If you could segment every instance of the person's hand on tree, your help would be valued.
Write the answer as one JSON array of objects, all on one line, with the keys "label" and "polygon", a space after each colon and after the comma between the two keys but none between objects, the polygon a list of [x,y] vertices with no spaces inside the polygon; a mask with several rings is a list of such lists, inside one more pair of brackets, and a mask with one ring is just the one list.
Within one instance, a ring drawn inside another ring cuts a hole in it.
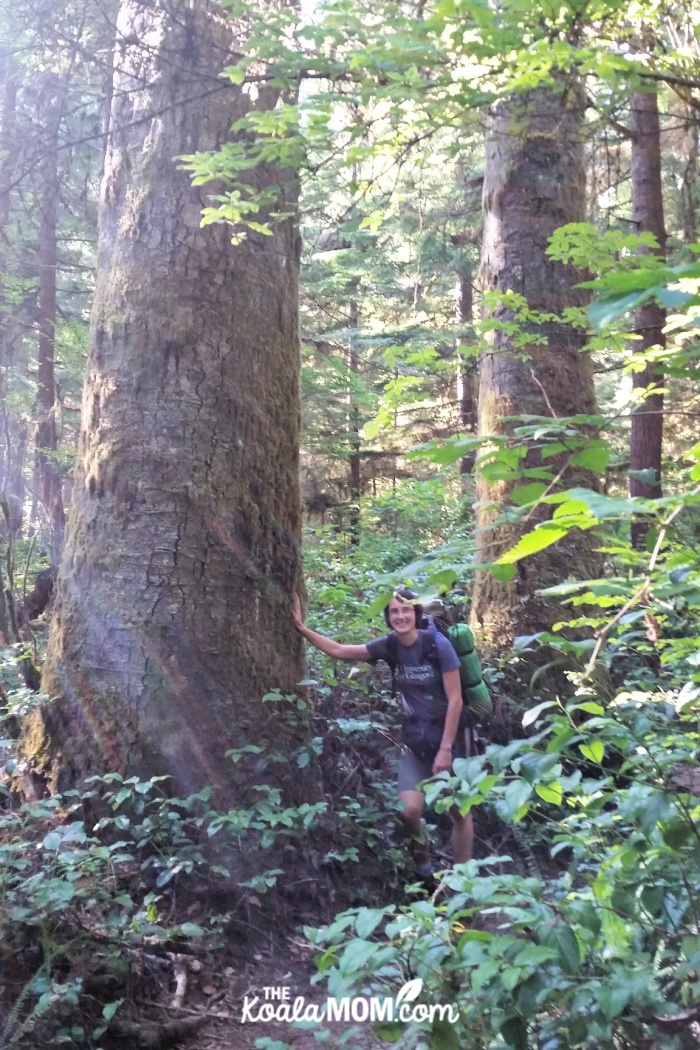
[{"label": "person's hand on tree", "polygon": [[297,593],[294,596],[292,612],[292,620],[294,627],[298,630],[304,627],[304,622],[301,602]]}]

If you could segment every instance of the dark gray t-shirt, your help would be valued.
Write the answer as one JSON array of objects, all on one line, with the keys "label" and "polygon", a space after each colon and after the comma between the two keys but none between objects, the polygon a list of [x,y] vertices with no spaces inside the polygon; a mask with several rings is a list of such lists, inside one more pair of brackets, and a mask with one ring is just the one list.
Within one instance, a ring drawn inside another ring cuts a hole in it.
[{"label": "dark gray t-shirt", "polygon": [[[422,720],[439,721],[444,720],[448,704],[441,674],[460,668],[459,659],[450,641],[437,631],[434,637],[437,645],[439,668],[436,663],[425,658],[424,649],[429,642],[425,632],[420,632],[416,641],[411,646],[403,646],[396,638],[396,651],[399,658],[395,678],[396,688],[402,699],[405,714]],[[382,659],[392,666],[392,651],[387,640],[389,635],[367,642],[367,648],[372,660]]]}]

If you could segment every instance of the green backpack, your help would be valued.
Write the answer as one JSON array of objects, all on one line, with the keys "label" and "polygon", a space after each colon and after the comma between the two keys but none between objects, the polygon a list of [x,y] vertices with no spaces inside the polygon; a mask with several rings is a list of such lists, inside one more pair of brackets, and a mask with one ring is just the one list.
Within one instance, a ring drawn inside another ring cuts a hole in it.
[{"label": "green backpack", "polygon": [[[465,706],[476,722],[485,721],[493,715],[493,703],[487,686],[483,679],[481,663],[475,648],[474,637],[467,623],[457,623],[442,630],[452,644],[460,660],[460,676]],[[436,629],[441,630],[440,625],[436,622]]]}]

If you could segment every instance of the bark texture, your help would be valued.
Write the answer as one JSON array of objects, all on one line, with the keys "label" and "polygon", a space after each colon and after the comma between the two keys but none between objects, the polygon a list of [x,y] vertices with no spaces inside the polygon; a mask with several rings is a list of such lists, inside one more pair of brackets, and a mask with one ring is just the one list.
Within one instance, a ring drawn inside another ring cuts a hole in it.
[{"label": "bark texture", "polygon": [[[633,219],[637,233],[648,231],[655,235],[658,249],[640,249],[644,253],[653,251],[660,256],[665,256],[666,245],[661,174],[661,137],[657,95],[653,93],[636,93],[631,99],[632,156],[631,165]],[[630,467],[632,471],[654,470],[655,482],[648,484],[636,477],[630,475],[630,495],[648,498],[661,497],[661,466],[663,431],[663,392],[648,395],[632,413],[630,441]],[[664,327],[666,322],[665,310],[653,299],[635,310],[635,328],[640,339],[634,345],[635,353],[642,353],[655,346],[665,347]],[[663,386],[663,371],[650,362],[642,371],[633,373],[633,387],[636,391]],[[640,520],[632,524],[632,541],[637,546],[642,545],[648,524]]]},{"label": "bark texture", "polygon": [[44,123],[41,136],[43,153],[40,207],[38,300],[39,314],[37,406],[39,416],[36,435],[36,487],[40,493],[44,511],[44,544],[49,553],[52,566],[57,567],[63,546],[65,519],[62,495],[62,478],[56,460],[58,441],[55,359],[57,299],[57,235],[59,192],[58,160],[59,128],[65,87],[58,77],[49,72],[45,76],[41,95]]},{"label": "bark texture", "polygon": [[360,427],[359,406],[357,400],[356,384],[359,371],[359,359],[357,341],[357,335],[359,328],[359,311],[358,300],[354,297],[357,293],[357,282],[353,282],[353,298],[349,301],[348,316],[348,329],[346,359],[348,382],[348,413],[347,418],[349,451],[347,476],[349,503],[349,531],[351,543],[356,546],[359,542],[362,484]]},{"label": "bark texture", "polygon": [[[456,387],[461,429],[463,433],[476,433],[477,429],[478,376],[475,359],[471,358],[466,361],[458,355],[457,362]],[[455,289],[456,308],[455,319],[461,334],[458,343],[465,341],[466,333],[472,326],[474,319],[473,296],[473,275],[467,261],[460,260],[457,267]],[[460,471],[464,476],[472,473],[476,457],[473,452],[460,460]]]},{"label": "bark texture", "polygon": [[[484,291],[515,292],[525,297],[531,310],[560,314],[567,307],[582,304],[585,294],[574,286],[584,275],[546,256],[548,241],[556,227],[585,219],[585,175],[581,126],[586,103],[579,83],[563,80],[554,87],[537,90],[501,104],[495,113],[487,144],[484,190],[484,236],[481,278]],[[479,433],[511,433],[513,424],[503,422],[504,417],[525,413],[549,416],[564,416],[597,411],[590,355],[581,352],[584,337],[575,329],[552,321],[529,326],[533,336],[546,336],[547,345],[532,344],[515,352],[512,333],[502,328],[488,333],[489,350],[480,359],[479,394]],[[545,630],[570,615],[558,602],[538,596],[536,590],[562,581],[572,574],[586,577],[597,574],[599,566],[595,539],[586,533],[572,532],[567,539],[518,563],[514,580],[503,584],[486,573],[478,573],[471,613],[485,653],[509,649],[515,636]],[[505,480],[490,484],[480,475],[477,484],[477,561],[493,562],[550,511],[544,510],[525,525],[491,527],[513,487],[524,482]],[[541,461],[539,448],[530,449],[525,467],[545,466],[555,472],[564,464],[559,456]],[[570,469],[562,484],[592,486],[595,480],[585,471]],[[501,304],[492,309],[490,316],[508,323],[514,315]]]},{"label": "bark texture", "polygon": [[[169,773],[178,791],[190,791],[212,782],[224,801],[240,798],[242,771],[225,756],[228,748],[272,738],[282,747],[289,732],[260,697],[273,686],[290,691],[303,674],[301,642],[289,623],[290,596],[300,581],[298,459],[299,428],[297,290],[298,243],[295,225],[289,220],[271,238],[254,233],[235,248],[224,225],[200,229],[200,209],[212,186],[197,191],[173,158],[220,146],[248,103],[242,92],[219,78],[234,49],[231,25],[218,2],[171,0],[165,5],[127,0],[120,9],[114,91],[100,213],[98,277],[77,466],[43,684],[54,700],[26,733],[26,746],[60,784],[105,767],[140,774]],[[258,171],[257,179],[280,181],[277,171]]]},{"label": "bark texture", "polygon": [[683,170],[679,204],[679,218],[683,233],[683,240],[686,245],[696,244],[698,232],[698,171],[699,147],[698,120],[696,113],[690,106],[684,106],[685,125],[683,131],[683,146],[681,154],[685,161]]}]

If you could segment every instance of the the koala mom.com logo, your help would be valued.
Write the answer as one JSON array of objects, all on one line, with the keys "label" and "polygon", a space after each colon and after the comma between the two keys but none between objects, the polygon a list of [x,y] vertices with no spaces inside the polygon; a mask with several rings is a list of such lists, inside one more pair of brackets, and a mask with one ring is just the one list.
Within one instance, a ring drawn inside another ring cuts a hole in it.
[{"label": "the koala mom.com logo", "polygon": [[455,1004],[429,1004],[416,1002],[423,989],[423,979],[414,979],[404,984],[395,997],[381,996],[329,997],[323,1002],[307,1002],[304,996],[298,995],[292,998],[290,988],[283,986],[263,987],[262,996],[244,996],[241,1023],[281,1023],[378,1022],[432,1022],[436,1019],[454,1024],[458,1020],[459,1010]]}]

